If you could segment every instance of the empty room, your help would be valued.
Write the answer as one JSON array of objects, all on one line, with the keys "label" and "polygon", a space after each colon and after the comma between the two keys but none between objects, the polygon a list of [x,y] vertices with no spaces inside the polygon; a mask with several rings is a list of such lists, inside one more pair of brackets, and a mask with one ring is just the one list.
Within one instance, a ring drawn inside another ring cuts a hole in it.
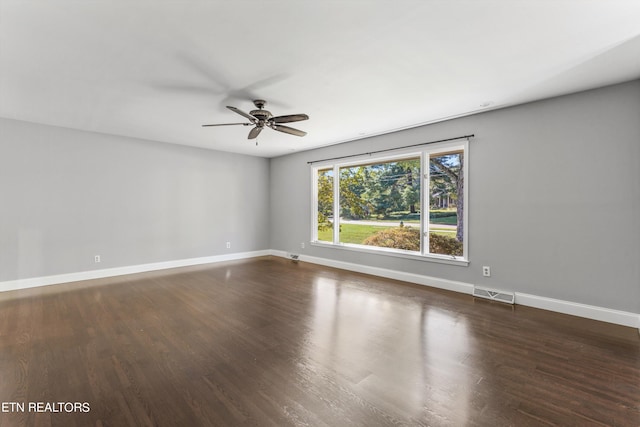
[{"label": "empty room", "polygon": [[331,1],[148,1],[0,0],[0,426],[640,426],[640,2],[631,0]]}]

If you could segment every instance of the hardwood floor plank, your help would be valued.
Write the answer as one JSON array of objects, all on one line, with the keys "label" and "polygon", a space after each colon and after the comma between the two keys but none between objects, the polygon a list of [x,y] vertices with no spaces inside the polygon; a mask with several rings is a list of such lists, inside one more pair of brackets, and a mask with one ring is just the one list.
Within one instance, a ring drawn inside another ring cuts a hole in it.
[{"label": "hardwood floor plank", "polygon": [[640,426],[640,341],[637,330],[535,309],[476,300],[469,296],[300,262],[268,257],[24,290],[0,294],[0,399],[1,403],[88,402],[90,411],[0,411],[0,426],[369,426],[480,426],[575,425]]}]

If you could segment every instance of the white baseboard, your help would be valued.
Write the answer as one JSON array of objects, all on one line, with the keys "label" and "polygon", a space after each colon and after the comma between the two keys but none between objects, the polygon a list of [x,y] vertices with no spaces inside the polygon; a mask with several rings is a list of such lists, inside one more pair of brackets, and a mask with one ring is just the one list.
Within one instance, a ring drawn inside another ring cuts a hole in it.
[{"label": "white baseboard", "polygon": [[[473,294],[473,285],[466,283],[439,278],[387,269],[339,261],[323,258],[300,255],[298,260],[306,262],[362,273],[428,286],[469,294]],[[286,258],[290,258],[289,254],[282,251],[271,251],[272,255]]]},{"label": "white baseboard", "polygon": [[[601,307],[554,299],[515,292],[515,303],[521,305],[611,323],[636,328],[640,331],[640,314],[622,311]],[[380,268],[315,257],[300,255],[299,260],[316,264],[384,277],[432,287],[454,291],[472,295],[475,285],[467,283]],[[290,254],[282,251],[271,251],[271,255],[290,258]]]},{"label": "white baseboard", "polygon": [[[191,266],[272,255],[289,259],[291,254],[283,251],[273,250],[247,252],[170,261],[89,271],[23,279],[0,282],[0,292],[31,288],[79,281],[104,278],[181,267]],[[515,303],[521,305],[587,318],[620,325],[637,328],[640,334],[640,314],[622,311],[601,307],[516,292]],[[473,284],[387,269],[304,255],[299,255],[300,261],[398,280],[473,295]]]},{"label": "white baseboard", "polygon": [[577,316],[631,327],[638,328],[640,333],[640,314],[611,309],[602,307],[583,304],[522,293],[516,292],[516,304]]},{"label": "white baseboard", "polygon": [[262,251],[258,251],[238,253],[169,261],[137,265],[96,270],[48,276],[14,280],[10,281],[0,282],[0,292],[24,289],[43,286],[110,277],[167,269],[205,264],[233,260],[243,259],[270,255],[271,251],[266,250]]}]

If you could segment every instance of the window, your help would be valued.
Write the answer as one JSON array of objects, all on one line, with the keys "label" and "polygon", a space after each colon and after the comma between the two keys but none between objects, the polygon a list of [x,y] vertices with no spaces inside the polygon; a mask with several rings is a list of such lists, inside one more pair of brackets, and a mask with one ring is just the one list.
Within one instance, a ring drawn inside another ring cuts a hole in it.
[{"label": "window", "polygon": [[316,206],[317,218],[317,240],[331,242],[333,241],[332,229],[334,197],[333,192],[333,169],[319,169],[316,174],[317,180],[317,202]]},{"label": "window", "polygon": [[450,261],[463,261],[467,260],[465,238],[467,213],[465,207],[466,194],[465,179],[467,172],[465,165],[465,156],[467,141],[429,146],[418,152],[409,152],[391,157],[387,156],[369,157],[365,160],[353,162],[336,162],[313,167],[314,195],[314,215],[312,239],[314,243],[356,250],[368,250],[402,256],[417,256]]}]

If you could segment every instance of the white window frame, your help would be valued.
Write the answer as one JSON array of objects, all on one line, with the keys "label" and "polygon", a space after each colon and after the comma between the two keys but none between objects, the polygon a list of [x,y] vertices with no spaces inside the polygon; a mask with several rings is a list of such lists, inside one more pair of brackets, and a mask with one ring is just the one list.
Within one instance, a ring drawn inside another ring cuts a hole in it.
[{"label": "white window frame", "polygon": [[[311,232],[311,245],[329,248],[414,259],[442,263],[465,266],[469,264],[468,256],[469,226],[469,159],[468,140],[461,140],[422,146],[420,149],[398,150],[392,155],[365,155],[351,158],[347,161],[335,160],[311,164],[311,201],[312,205]],[[420,201],[421,209],[421,248],[418,252],[364,245],[344,243],[339,242],[340,216],[339,201],[340,197],[339,174],[340,168],[361,165],[368,163],[381,163],[405,159],[409,157],[420,157],[422,170],[421,193]],[[431,156],[461,150],[464,154],[463,177],[464,181],[463,194],[464,206],[463,219],[464,229],[463,256],[454,256],[429,253],[428,237],[429,229],[429,201],[430,175],[429,160]],[[317,237],[318,227],[317,201],[318,191],[318,170],[333,169],[334,182],[333,187],[333,242],[319,241]]]}]

